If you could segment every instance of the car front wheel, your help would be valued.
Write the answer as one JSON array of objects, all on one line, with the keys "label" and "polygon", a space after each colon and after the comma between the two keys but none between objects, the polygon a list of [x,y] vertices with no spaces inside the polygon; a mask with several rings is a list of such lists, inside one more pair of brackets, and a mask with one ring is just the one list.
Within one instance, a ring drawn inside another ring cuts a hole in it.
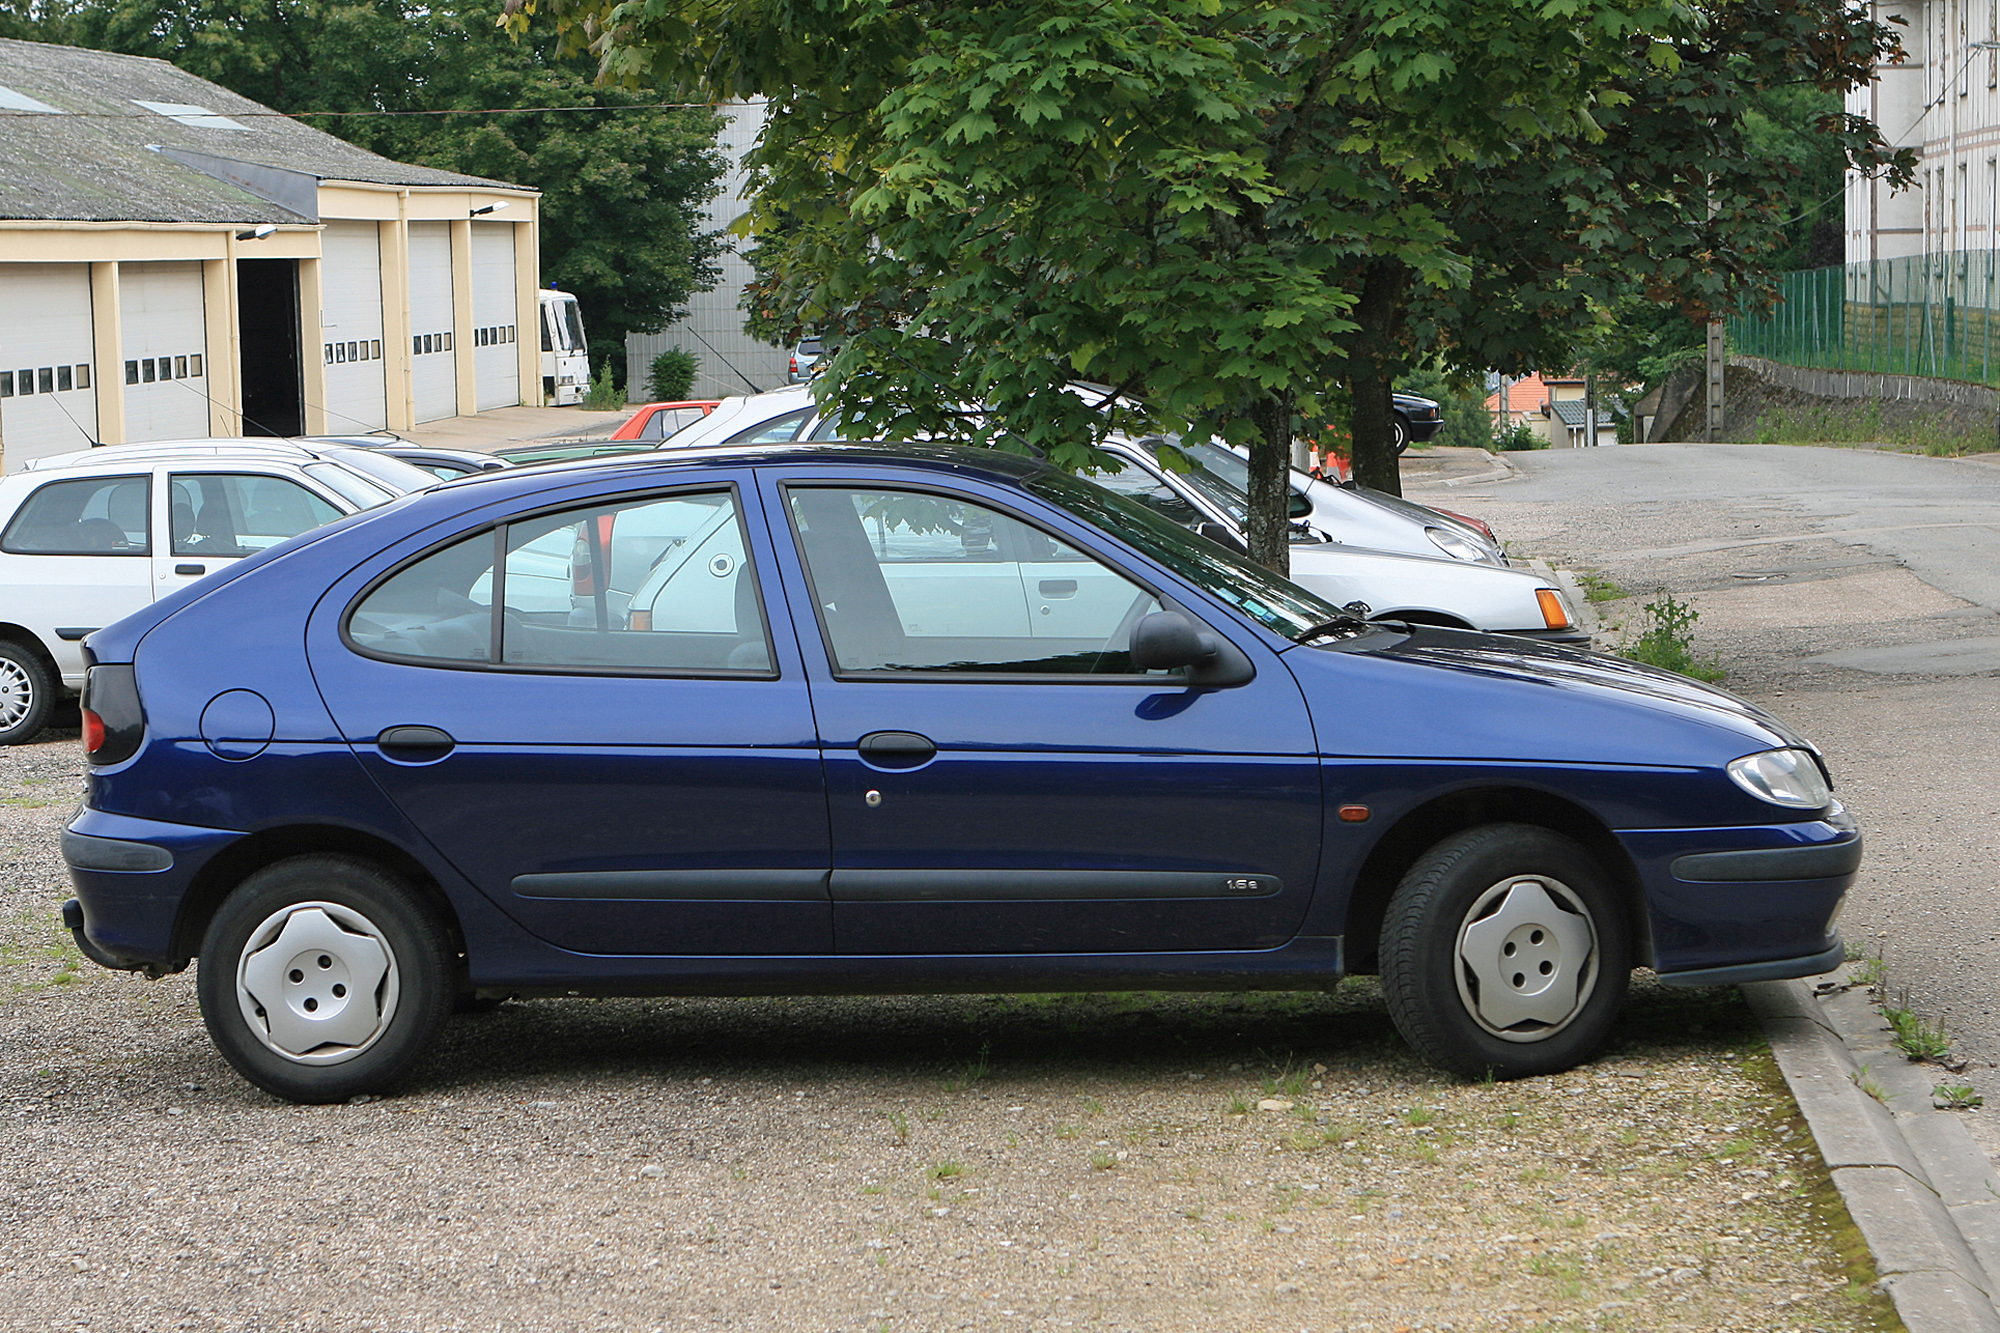
[{"label": "car front wheel", "polygon": [[11,641],[0,641],[0,745],[22,744],[34,739],[45,726],[53,705],[56,687],[53,675],[43,661],[31,651]]},{"label": "car front wheel", "polygon": [[1408,446],[1410,433],[1407,422],[1399,415],[1392,415],[1392,445],[1394,452],[1398,455],[1404,454]]},{"label": "car front wheel", "polygon": [[1602,1044],[1617,1016],[1630,976],[1631,947],[1626,919],[1599,864],[1574,841],[1537,826],[1496,823],[1462,832],[1434,846],[1407,873],[1390,899],[1380,939],[1381,979],[1390,1014],[1405,1038],[1431,1063],[1468,1077],[1516,1078],[1561,1072],[1591,1057]]},{"label": "car front wheel", "polygon": [[385,1092],[426,1053],[453,1004],[454,994],[451,947],[440,923],[401,883],[371,862],[340,855],[305,855],[266,866],[239,885],[220,906],[202,941],[197,989],[205,1024],[218,1049],[245,1078],[279,1097],[309,1103],[341,1101],[358,1094]]}]

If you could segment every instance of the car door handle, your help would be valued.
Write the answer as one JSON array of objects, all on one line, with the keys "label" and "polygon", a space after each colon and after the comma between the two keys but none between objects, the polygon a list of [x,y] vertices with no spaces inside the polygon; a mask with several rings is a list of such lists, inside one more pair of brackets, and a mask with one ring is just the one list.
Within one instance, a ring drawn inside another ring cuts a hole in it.
[{"label": "car door handle", "polygon": [[446,732],[430,726],[396,726],[384,730],[377,738],[378,747],[392,758],[423,760],[442,758],[455,748],[455,740]]},{"label": "car door handle", "polygon": [[1076,595],[1079,583],[1073,579],[1044,579],[1039,581],[1039,592],[1044,597],[1055,599],[1069,598]]},{"label": "car door handle", "polygon": [[204,564],[194,563],[181,563],[174,566],[174,573],[178,575],[202,575],[206,572]]},{"label": "car door handle", "polygon": [[935,757],[938,747],[929,739],[916,733],[897,731],[883,731],[864,736],[857,745],[861,758],[871,766],[888,769],[907,769],[921,767]]}]

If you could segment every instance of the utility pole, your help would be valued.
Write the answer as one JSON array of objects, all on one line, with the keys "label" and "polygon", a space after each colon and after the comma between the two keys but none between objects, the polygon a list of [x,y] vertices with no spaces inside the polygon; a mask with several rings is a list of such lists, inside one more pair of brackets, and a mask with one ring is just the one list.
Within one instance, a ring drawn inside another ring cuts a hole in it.
[{"label": "utility pole", "polygon": [[1596,385],[1594,373],[1587,372],[1585,379],[1585,446],[1595,447],[1599,444],[1597,419]]},{"label": "utility pole", "polygon": [[1724,327],[1721,321],[1711,321],[1707,327],[1706,350],[1706,368],[1707,378],[1705,442],[1717,442],[1724,430],[1724,387],[1725,351]]}]

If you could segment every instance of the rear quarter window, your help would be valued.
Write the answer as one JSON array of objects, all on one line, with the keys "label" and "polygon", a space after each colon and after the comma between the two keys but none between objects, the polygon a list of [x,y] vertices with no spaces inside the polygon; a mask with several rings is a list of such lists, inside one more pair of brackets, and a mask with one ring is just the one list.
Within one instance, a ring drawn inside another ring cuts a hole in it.
[{"label": "rear quarter window", "polygon": [[28,496],[0,536],[0,549],[13,554],[46,555],[150,555],[150,477],[143,474],[57,481],[40,486]]}]

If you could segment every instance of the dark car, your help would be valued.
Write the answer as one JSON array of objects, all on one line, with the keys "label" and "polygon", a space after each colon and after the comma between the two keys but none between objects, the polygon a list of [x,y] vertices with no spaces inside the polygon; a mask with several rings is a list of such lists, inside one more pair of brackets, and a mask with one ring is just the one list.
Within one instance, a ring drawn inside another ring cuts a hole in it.
[{"label": "dark car", "polygon": [[990,452],[802,444],[519,469],[436,487],[277,544],[92,635],[84,719],[89,795],[62,838],[77,896],[63,910],[81,948],[102,965],[165,975],[201,957],[197,993],[212,1040],[245,1077],[282,1097],[319,1102],[380,1090],[415,1068],[454,1005],[505,996],[1326,988],[1345,973],[1379,972],[1392,1018],[1422,1054],[1459,1074],[1510,1077],[1564,1070],[1600,1048],[1636,965],[1682,985],[1816,974],[1844,955],[1832,923],[1860,860],[1860,842],[1811,745],[1757,707],[1684,678],[1581,651],[1465,632],[1362,622],[1140,506],[1032,461]]},{"label": "dark car", "polygon": [[1424,443],[1434,439],[1443,428],[1442,408],[1438,401],[1398,391],[1392,394],[1392,440],[1395,451],[1400,454],[1412,443]]}]

